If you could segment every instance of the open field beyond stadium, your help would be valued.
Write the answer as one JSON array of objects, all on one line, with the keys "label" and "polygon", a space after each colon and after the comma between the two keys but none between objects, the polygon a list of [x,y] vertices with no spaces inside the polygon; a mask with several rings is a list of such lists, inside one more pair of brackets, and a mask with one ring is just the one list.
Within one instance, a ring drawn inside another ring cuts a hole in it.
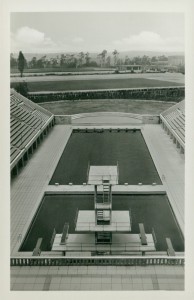
[{"label": "open field beyond stadium", "polygon": [[[44,81],[28,82],[28,86],[29,92],[48,91],[58,91],[81,90],[88,90],[103,89],[138,88],[155,87],[182,86],[183,84],[181,83],[159,80],[143,78],[131,78],[129,79],[110,79],[102,80],[104,79],[88,80],[79,80],[57,81]],[[11,83],[11,87],[16,87],[18,83],[15,82]]]},{"label": "open field beyond stadium", "polygon": [[93,99],[92,101],[88,100],[83,100],[79,101],[79,100],[74,101],[70,100],[62,101],[50,102],[39,104],[44,108],[50,111],[56,115],[61,115],[63,114],[68,115],[81,113],[100,112],[104,111],[105,112],[121,112],[139,114],[148,114],[159,115],[163,111],[167,109],[174,104],[170,102],[166,102],[158,101],[159,102],[152,101],[125,99],[96,99],[98,100]]},{"label": "open field beyond stadium", "polygon": [[36,73],[31,75],[32,76],[27,76],[27,74],[24,74],[22,78],[19,75],[15,77],[11,77],[11,82],[20,82],[27,81],[25,82],[57,81],[64,81],[85,80],[103,80],[112,79],[110,80],[117,79],[147,79],[158,80],[174,82],[181,83],[183,86],[185,81],[185,77],[183,74],[179,73],[168,73],[170,72],[162,73],[124,73],[114,74],[116,73],[109,74],[105,74],[104,72],[98,73],[91,73],[90,71],[90,74],[81,72],[77,73],[57,74],[48,73],[46,74],[43,73],[41,74]]}]

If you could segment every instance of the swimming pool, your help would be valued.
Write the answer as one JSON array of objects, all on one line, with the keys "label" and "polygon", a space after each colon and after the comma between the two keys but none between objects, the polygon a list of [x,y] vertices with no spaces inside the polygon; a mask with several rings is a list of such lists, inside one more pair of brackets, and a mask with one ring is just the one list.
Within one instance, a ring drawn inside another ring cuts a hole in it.
[{"label": "swimming pool", "polygon": [[[167,247],[165,239],[168,236],[171,240],[175,251],[184,251],[184,241],[166,195],[116,195],[113,194],[113,210],[130,210],[132,218],[132,233],[139,233],[138,223],[143,223],[145,227],[145,231],[150,234],[154,228],[157,241],[156,246],[156,251],[166,251]],[[69,222],[69,233],[75,233],[75,221],[78,210],[94,210],[94,200],[93,195],[58,194],[53,194],[51,195],[45,195],[34,217],[24,240],[20,248],[20,251],[32,251],[35,247],[38,238],[43,237],[42,251],[51,251],[50,242],[54,228],[55,228],[57,233],[61,233],[65,222]]]},{"label": "swimming pool", "polygon": [[146,184],[150,184],[154,183],[161,184],[161,181],[147,146],[142,135],[141,130],[136,129],[134,130],[123,130],[119,129],[115,130],[111,129],[112,130],[100,130],[92,132],[88,130],[73,131],[59,161],[49,184],[53,184],[58,183],[62,185],[70,184],[70,182],[76,185],[81,185],[85,182],[87,182],[88,169],[90,165],[118,165],[119,173],[119,184],[127,183],[130,185],[135,185],[139,183]]}]

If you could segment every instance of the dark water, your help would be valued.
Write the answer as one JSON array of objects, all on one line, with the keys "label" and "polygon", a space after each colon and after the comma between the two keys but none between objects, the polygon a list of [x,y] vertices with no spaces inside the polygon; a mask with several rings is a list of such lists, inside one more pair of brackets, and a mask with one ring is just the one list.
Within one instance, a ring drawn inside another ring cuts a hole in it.
[{"label": "dark water", "polygon": [[65,148],[49,184],[53,184],[57,182],[61,184],[67,184],[71,182],[78,185],[82,184],[87,181],[88,164],[93,165],[118,165],[119,167],[119,184],[123,184],[126,182],[131,185],[137,184],[140,182],[144,184],[151,184],[154,182],[158,184],[162,184],[146,144],[140,130],[134,132],[131,130],[127,132],[123,130],[119,132],[115,131],[110,132],[107,130],[102,133],[95,133],[73,132]]},{"label": "dark water", "polygon": [[[157,241],[156,247],[158,251],[165,251],[167,248],[165,238],[168,237],[170,238],[174,247],[175,251],[184,251],[184,242],[168,202],[168,198],[164,195],[113,195],[113,210],[131,210],[132,218],[132,233],[139,233],[138,223],[143,223],[145,227],[145,232],[150,233],[154,229]],[[34,218],[33,222],[23,243],[20,251],[32,251],[35,247],[38,238],[43,237],[42,250],[45,251],[50,251],[50,241],[54,227],[58,233],[61,233],[65,222],[69,222],[69,232],[74,234],[75,225],[75,221],[77,210],[81,209],[84,210],[93,210],[94,206],[93,195],[46,195],[43,200],[37,213]]]}]

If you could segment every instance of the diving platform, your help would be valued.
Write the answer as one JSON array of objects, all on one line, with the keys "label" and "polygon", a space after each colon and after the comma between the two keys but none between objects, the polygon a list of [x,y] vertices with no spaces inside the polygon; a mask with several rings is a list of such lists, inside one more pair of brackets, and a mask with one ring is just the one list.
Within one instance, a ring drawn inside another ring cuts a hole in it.
[{"label": "diving platform", "polygon": [[110,224],[97,224],[96,219],[96,213],[93,209],[92,211],[86,210],[80,210],[78,213],[77,221],[75,231],[88,231],[97,232],[101,231],[105,232],[130,232],[131,230],[131,224],[130,215],[129,211],[112,211],[111,213],[111,217]]},{"label": "diving platform", "polygon": [[143,256],[146,251],[156,251],[153,234],[146,234],[145,231],[144,224],[140,222],[139,226],[140,234],[131,233],[131,214],[130,210],[122,211],[124,210],[112,210],[112,185],[118,185],[118,166],[90,166],[88,169],[88,185],[94,185],[94,210],[79,210],[75,222],[75,233],[68,234],[69,225],[65,223],[62,234],[58,234],[54,231],[52,242],[52,251],[61,251],[68,254],[72,252],[79,253],[86,253],[90,252],[92,256],[101,253],[107,254],[118,253],[123,254],[133,252],[141,252]]},{"label": "diving platform", "polygon": [[89,167],[88,178],[88,184],[91,185],[102,185],[105,180],[105,182],[107,181],[112,185],[117,185],[118,183],[118,166],[91,166]]},{"label": "diving platform", "polygon": [[139,234],[130,234],[132,233],[126,234],[127,233],[112,234],[112,242],[109,244],[97,244],[94,233],[87,233],[85,234],[69,234],[66,244],[61,244],[61,240],[62,234],[56,234],[54,242],[52,247],[52,251],[59,251],[82,252],[118,252],[116,253],[137,252],[156,251],[154,240],[152,234],[146,234],[147,240],[147,245],[142,245],[141,239]]}]

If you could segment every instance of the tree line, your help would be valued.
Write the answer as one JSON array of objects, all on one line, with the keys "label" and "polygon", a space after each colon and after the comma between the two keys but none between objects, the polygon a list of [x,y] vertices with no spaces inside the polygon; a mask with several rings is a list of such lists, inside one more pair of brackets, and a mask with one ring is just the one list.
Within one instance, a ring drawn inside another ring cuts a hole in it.
[{"label": "tree line", "polygon": [[150,57],[146,55],[140,56],[136,56],[130,59],[127,55],[123,58],[119,58],[119,52],[115,49],[112,53],[108,53],[108,51],[104,50],[98,54],[94,57],[88,52],[81,52],[77,54],[64,54],[58,55],[54,57],[47,57],[47,55],[41,56],[43,57],[38,58],[34,55],[29,61],[25,58],[23,53],[20,50],[18,58],[13,57],[15,56],[11,52],[10,59],[10,67],[13,69],[17,67],[22,75],[24,68],[29,69],[35,69],[58,68],[72,68],[95,67],[105,67],[109,68],[111,67],[115,67],[119,65],[150,65],[159,61],[168,61],[168,57],[164,55],[160,56],[156,56]]}]

